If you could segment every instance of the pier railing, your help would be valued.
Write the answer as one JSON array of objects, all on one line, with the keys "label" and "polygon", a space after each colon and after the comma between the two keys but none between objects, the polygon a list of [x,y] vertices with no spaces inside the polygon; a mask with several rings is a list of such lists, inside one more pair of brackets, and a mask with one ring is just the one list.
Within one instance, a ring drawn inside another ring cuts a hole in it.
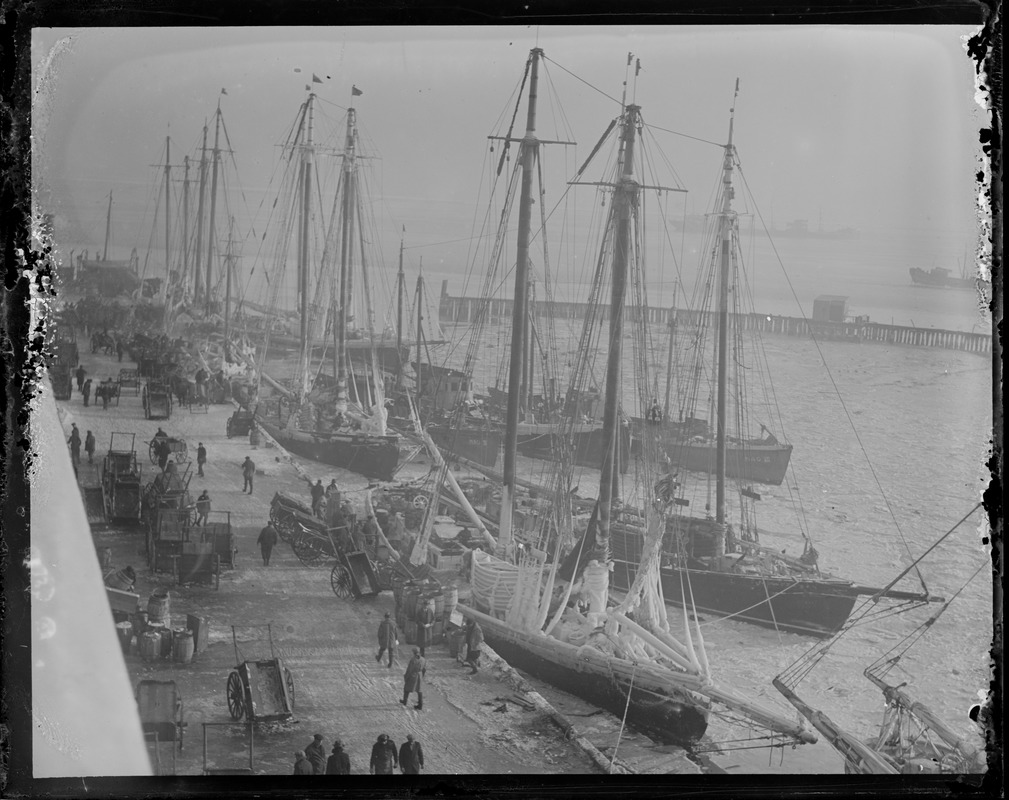
[{"label": "pier railing", "polygon": [[[983,354],[991,354],[992,336],[990,331],[971,332],[876,323],[862,317],[858,321],[835,322],[812,320],[796,317],[751,313],[743,315],[732,315],[734,324],[745,330],[799,337],[815,336],[818,340],[836,340],[858,342],[869,342],[948,349]],[[511,320],[512,300],[505,298],[485,299],[474,297],[455,297],[448,295],[443,288],[439,311],[440,323],[473,323],[483,307],[487,321]],[[626,309],[625,320],[638,320],[643,313],[648,322],[667,325],[674,318],[676,326],[687,328],[714,323],[715,312],[670,308],[647,307],[643,309]],[[562,319],[581,319],[590,311],[590,303],[584,302],[539,301],[537,305],[537,314]],[[605,320],[609,314],[609,307],[596,310]]]}]

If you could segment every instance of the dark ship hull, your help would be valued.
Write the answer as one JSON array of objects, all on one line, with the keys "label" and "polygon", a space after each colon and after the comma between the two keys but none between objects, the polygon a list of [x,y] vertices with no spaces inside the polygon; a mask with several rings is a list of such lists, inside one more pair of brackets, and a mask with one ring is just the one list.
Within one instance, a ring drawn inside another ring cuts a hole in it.
[{"label": "dark ship hull", "polygon": [[492,469],[496,466],[503,441],[502,431],[491,429],[454,428],[447,425],[430,425],[427,430],[435,444],[444,452],[461,457]]},{"label": "dark ship hull", "polygon": [[[729,442],[726,457],[726,478],[779,486],[785,478],[793,448],[791,444],[769,443],[765,440],[757,439],[743,443]],[[673,467],[694,472],[714,474],[716,469],[716,451],[712,441],[685,436],[677,426],[634,419],[632,423],[634,431],[631,453],[639,455],[643,438],[659,435],[661,451],[667,455]]]},{"label": "dark ship hull", "polygon": [[[700,739],[707,729],[709,710],[704,700],[687,692],[662,693],[645,681],[634,683],[600,665],[577,657],[579,648],[561,643],[549,636],[524,634],[509,628],[502,622],[481,613],[477,618],[488,644],[510,665],[613,714],[619,718],[626,716],[627,725],[662,744],[687,745]],[[476,616],[470,610],[460,607],[465,616]]]},{"label": "dark ship hull", "polygon": [[[597,426],[581,425],[576,426],[574,431],[565,431],[563,426],[535,425],[519,425],[517,452],[526,457],[549,461],[556,461],[570,453],[570,464],[598,469],[603,462],[606,439],[603,429]],[[621,426],[618,448],[618,466],[620,474],[627,474],[631,439],[629,428]]]},{"label": "dark ship hull", "polygon": [[[683,607],[683,598],[692,599],[697,612],[730,617],[750,623],[804,635],[828,637],[839,631],[849,617],[859,593],[851,582],[817,575],[811,569],[804,574],[768,575],[704,568],[704,560],[691,558],[688,566],[681,566],[678,557],[671,554],[663,559],[660,576],[664,598],[668,604]],[[614,563],[611,586],[625,592],[632,585],[640,558],[643,537],[639,530],[625,526],[614,526],[610,541]],[[735,560],[739,554],[730,554],[726,559]],[[664,548],[667,552],[671,549],[666,542]]]},{"label": "dark ship hull", "polygon": [[399,462],[398,436],[393,435],[384,436],[359,432],[352,433],[330,432],[313,432],[296,429],[281,428],[277,420],[268,420],[257,413],[256,420],[279,444],[294,455],[354,472],[369,478],[385,481],[392,481]]}]

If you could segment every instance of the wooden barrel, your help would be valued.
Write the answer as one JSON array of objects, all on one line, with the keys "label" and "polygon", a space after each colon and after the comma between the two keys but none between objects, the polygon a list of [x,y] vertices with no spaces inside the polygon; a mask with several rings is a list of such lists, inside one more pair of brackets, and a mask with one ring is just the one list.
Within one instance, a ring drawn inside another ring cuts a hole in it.
[{"label": "wooden barrel", "polygon": [[390,581],[392,590],[394,595],[396,611],[399,612],[402,606],[404,586],[406,582],[406,578],[398,572],[394,572]]},{"label": "wooden barrel", "polygon": [[442,619],[438,619],[434,624],[432,630],[432,642],[441,642],[443,637],[445,624]]},{"label": "wooden barrel", "polygon": [[458,603],[458,588],[454,586],[447,586],[443,591],[443,612],[441,616],[446,621],[450,619]]},{"label": "wooden barrel", "polygon": [[405,642],[408,644],[417,644],[417,624],[411,619],[407,619],[404,630]]},{"label": "wooden barrel", "polygon": [[166,625],[160,632],[160,652],[161,658],[171,659],[173,652],[173,643],[174,633],[172,629]]},{"label": "wooden barrel", "polygon": [[143,610],[139,610],[134,613],[132,619],[134,634],[139,640],[139,636],[147,630],[148,622],[148,612]]},{"label": "wooden barrel", "polygon": [[174,632],[173,641],[173,652],[175,661],[181,663],[191,663],[194,653],[194,643],[192,630],[178,630]]},{"label": "wooden barrel", "polygon": [[434,611],[436,620],[442,620],[444,613],[445,600],[443,591],[434,591],[428,595],[428,599],[434,601]]},{"label": "wooden barrel", "polygon": [[407,620],[414,620],[416,613],[416,604],[420,590],[416,581],[409,581],[404,588],[404,600],[403,613]]},{"label": "wooden barrel", "polygon": [[117,636],[124,654],[128,654],[133,636],[133,627],[130,621],[116,623]]},{"label": "wooden barrel", "polygon": [[170,610],[170,596],[168,590],[160,588],[154,591],[149,598],[148,607],[149,620],[152,622],[162,622],[168,617]]},{"label": "wooden barrel", "polygon": [[124,591],[131,591],[134,585],[134,581],[125,570],[114,570],[106,574],[104,578],[104,582],[106,586]]},{"label": "wooden barrel", "polygon": [[143,634],[139,641],[139,648],[141,657],[146,661],[150,661],[157,660],[160,656],[161,637],[160,632],[152,631],[148,631]]}]

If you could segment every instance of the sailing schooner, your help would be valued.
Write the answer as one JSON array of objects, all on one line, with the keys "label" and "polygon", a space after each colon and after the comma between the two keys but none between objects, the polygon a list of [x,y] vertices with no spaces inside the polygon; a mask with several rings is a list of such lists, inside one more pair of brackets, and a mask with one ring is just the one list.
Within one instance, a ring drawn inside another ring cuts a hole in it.
[{"label": "sailing schooner", "polygon": [[[295,172],[285,183],[290,191],[288,211],[296,218],[300,345],[298,366],[293,389],[287,389],[262,372],[271,333],[269,329],[261,351],[259,372],[280,394],[260,403],[255,411],[257,422],[281,445],[296,455],[350,470],[374,479],[391,480],[399,462],[399,437],[386,431],[382,380],[374,349],[370,352],[371,381],[354,387],[358,402],[352,405],[348,396],[347,314],[356,246],[362,245],[360,233],[361,209],[357,176],[359,150],[355,108],[348,108],[342,163],[333,214],[319,261],[314,294],[311,287],[312,263],[311,233],[315,150],[313,135],[315,94],[311,92],[298,113],[288,164]],[[316,389],[311,358],[316,330],[332,330],[335,387]],[[284,225],[286,239],[278,246],[279,262],[282,270],[294,225]],[[375,398],[368,413],[361,408],[364,389]],[[274,280],[271,308],[277,308],[280,280]],[[369,313],[370,341],[375,341],[372,318]],[[366,299],[371,302],[366,272],[364,283]],[[340,258],[336,270],[333,254],[338,247]],[[328,316],[331,325],[320,324]]]},{"label": "sailing schooner", "polygon": [[625,718],[628,724],[664,743],[692,743],[704,734],[713,701],[724,704],[793,743],[815,740],[804,727],[713,683],[699,627],[683,613],[684,641],[671,635],[657,575],[664,504],[659,500],[649,509],[648,542],[634,586],[618,607],[610,606],[608,538],[618,472],[623,316],[633,217],[640,188],[634,172],[634,150],[640,107],[622,104],[616,179],[606,185],[613,195],[602,247],[612,258],[612,282],[603,430],[605,434],[599,496],[591,524],[576,553],[587,555],[568,581],[560,581],[560,544],[566,506],[558,497],[554,516],[546,522],[542,546],[527,546],[515,539],[516,461],[523,341],[532,175],[538,166],[540,142],[535,133],[538,70],[543,51],[535,47],[527,60],[528,106],[525,136],[515,140],[521,149],[514,169],[521,171],[520,205],[504,466],[497,554],[475,552],[471,563],[472,604],[459,607],[464,616],[478,621],[489,644],[510,663]]},{"label": "sailing schooner", "polygon": [[[668,464],[663,490],[673,498],[676,511],[667,518],[661,575],[663,593],[669,603],[678,604],[687,596],[699,612],[730,616],[748,622],[807,635],[830,636],[845,623],[859,596],[876,594],[878,590],[819,572],[817,553],[806,533],[804,553],[797,559],[760,544],[752,505],[761,497],[751,486],[740,484],[737,489],[741,518],[738,531],[729,521],[728,498],[731,454],[745,442],[745,436],[731,437],[730,423],[746,425],[744,377],[749,365],[743,362],[748,355],[739,344],[741,332],[732,330],[732,321],[741,315],[730,312],[730,299],[741,296],[738,218],[732,206],[734,191],[732,182],[735,160],[732,108],[727,142],[723,147],[721,184],[712,218],[715,224],[712,245],[702,250],[710,255],[704,286],[715,284],[717,330],[715,334],[716,424],[713,454],[715,485],[714,512],[701,515],[687,513],[691,500],[683,496],[687,479],[673,466],[681,463],[678,447],[694,447],[689,441],[673,447],[658,425],[652,435],[641,438],[641,446],[667,450]],[[624,508],[613,527],[614,587],[625,590],[633,586],[644,544],[644,521],[639,510]],[[905,601],[928,601],[927,594],[891,591],[884,596]],[[692,347],[696,359],[703,358],[703,346]],[[696,366],[691,373],[701,375],[708,371]],[[703,498],[704,484],[693,488]],[[730,369],[737,370],[730,389]],[[735,398],[738,407],[730,409],[730,398]],[[706,458],[711,445],[705,443]],[[758,355],[753,362],[763,363]]]}]

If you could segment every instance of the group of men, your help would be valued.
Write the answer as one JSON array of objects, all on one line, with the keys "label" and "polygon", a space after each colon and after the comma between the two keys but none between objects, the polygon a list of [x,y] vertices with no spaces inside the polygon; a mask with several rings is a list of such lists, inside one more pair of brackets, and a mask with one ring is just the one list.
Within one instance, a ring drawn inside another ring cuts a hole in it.
[{"label": "group of men", "polygon": [[[388,734],[379,734],[372,750],[369,767],[370,775],[392,775],[397,768],[404,774],[420,774],[424,764],[424,757],[422,745],[412,734],[408,734],[404,743],[398,749]],[[294,775],[342,775],[351,774],[351,763],[340,739],[335,739],[328,759],[323,745],[324,737],[320,734],[315,734],[312,742],[303,750],[295,753]]]},{"label": "group of men", "polygon": [[[93,382],[91,378],[86,377],[87,371],[80,364],[74,373],[78,390],[82,397],[84,406],[88,407],[90,403]],[[99,385],[95,392],[95,400],[102,399],[103,410],[107,410],[109,401],[118,393],[118,387],[109,377]]]},{"label": "group of men", "polygon": [[[76,423],[72,423],[72,430],[68,442],[71,452],[73,468],[76,470],[80,463],[80,454],[82,442]],[[91,430],[88,430],[85,438],[83,442],[84,449],[87,455],[89,464],[93,464],[93,458],[96,446],[96,440]]]}]

